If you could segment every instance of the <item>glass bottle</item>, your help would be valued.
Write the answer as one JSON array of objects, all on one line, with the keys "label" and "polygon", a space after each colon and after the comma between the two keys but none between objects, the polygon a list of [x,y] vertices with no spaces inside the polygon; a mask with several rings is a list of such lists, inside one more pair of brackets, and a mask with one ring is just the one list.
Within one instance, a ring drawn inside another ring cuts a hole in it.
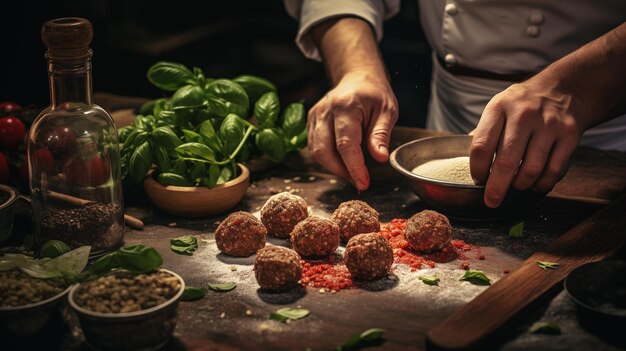
[{"label": "glass bottle", "polygon": [[93,37],[93,28],[88,20],[81,18],[61,18],[45,22],[42,28],[42,39],[47,48],[46,57],[48,69],[51,104],[37,116],[29,131],[27,155],[36,244],[41,245],[49,240],[61,240],[73,248],[86,245],[91,247],[91,257],[99,256],[119,247],[123,243],[124,229],[123,204],[118,137],[117,130],[112,118],[105,110],[93,103],[92,96],[91,63],[92,51],[89,46]]}]

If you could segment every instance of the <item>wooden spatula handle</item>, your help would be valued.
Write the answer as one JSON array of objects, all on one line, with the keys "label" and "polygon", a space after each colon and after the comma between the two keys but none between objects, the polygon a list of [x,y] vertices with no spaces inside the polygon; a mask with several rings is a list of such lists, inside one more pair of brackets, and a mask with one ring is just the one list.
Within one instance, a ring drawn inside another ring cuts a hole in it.
[{"label": "wooden spatula handle", "polygon": [[[520,268],[498,281],[439,325],[427,332],[427,346],[438,349],[465,349],[480,348],[489,337],[508,320],[521,314],[529,304],[534,302],[557,285],[575,268],[586,263],[598,261],[611,256],[626,242],[626,195],[614,201],[564,234],[542,250],[534,254],[522,264]],[[559,266],[555,269],[541,270],[536,261],[558,262]]]}]

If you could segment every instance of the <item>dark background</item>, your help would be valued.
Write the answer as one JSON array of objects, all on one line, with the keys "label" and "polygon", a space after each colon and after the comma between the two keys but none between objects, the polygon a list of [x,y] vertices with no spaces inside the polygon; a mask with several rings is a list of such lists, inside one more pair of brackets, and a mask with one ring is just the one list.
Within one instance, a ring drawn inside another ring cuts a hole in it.
[{"label": "dark background", "polygon": [[[282,102],[286,103],[304,98],[307,107],[311,107],[329,88],[322,64],[305,58],[296,47],[294,41],[298,26],[296,20],[288,16],[281,0],[253,1],[196,1],[184,0],[122,1],[118,0],[86,1],[73,0],[69,1],[25,1],[13,2],[14,9],[3,14],[0,34],[2,38],[0,101],[14,101],[24,106],[43,108],[49,104],[46,64],[44,57],[45,48],[40,37],[41,26],[47,20],[60,17],[86,17],[94,25],[93,56],[93,91],[127,96],[153,98],[165,94],[148,82],[145,75],[151,65],[160,60],[180,62],[190,67],[196,66],[202,69],[208,77],[232,78],[241,74],[255,74],[269,79],[277,85]],[[400,107],[399,125],[423,127],[429,93],[431,63],[429,49],[419,25],[417,0],[403,0],[401,12],[385,23],[385,36],[380,45]]]}]

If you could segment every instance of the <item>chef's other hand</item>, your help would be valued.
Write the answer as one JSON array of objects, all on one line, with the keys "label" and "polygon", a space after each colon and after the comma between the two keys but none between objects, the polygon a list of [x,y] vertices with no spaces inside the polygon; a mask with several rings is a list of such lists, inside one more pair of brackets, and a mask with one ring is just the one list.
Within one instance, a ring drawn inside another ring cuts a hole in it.
[{"label": "chef's other hand", "polygon": [[373,29],[366,21],[355,17],[339,17],[320,23],[310,30],[313,41],[319,50],[333,88],[308,112],[308,143],[313,159],[331,172],[349,180],[360,190],[369,188],[370,180],[361,146],[362,142],[366,143],[367,149],[373,158],[380,162],[387,162],[389,155],[389,144],[390,132],[397,119],[398,104],[390,85],[386,69],[377,44]]},{"label": "chef's other hand", "polygon": [[364,140],[371,157],[379,162],[387,162],[389,157],[389,142],[391,130],[397,120],[397,102],[386,76],[380,77],[368,72],[351,72],[342,77],[336,86],[331,90],[308,112],[308,142],[309,150],[314,160],[329,171],[341,177],[348,179],[360,190],[369,188],[370,180],[362,151],[361,144]]},{"label": "chef's other hand", "polygon": [[525,82],[513,85],[493,97],[484,110],[477,127],[473,132],[473,138],[470,149],[470,167],[472,176],[477,184],[485,184],[484,202],[488,207],[495,208],[501,204],[510,186],[520,190],[530,189],[540,193],[548,193],[560,179],[571,154],[577,146],[584,129],[572,113],[572,97],[546,85],[543,81],[533,78]]}]

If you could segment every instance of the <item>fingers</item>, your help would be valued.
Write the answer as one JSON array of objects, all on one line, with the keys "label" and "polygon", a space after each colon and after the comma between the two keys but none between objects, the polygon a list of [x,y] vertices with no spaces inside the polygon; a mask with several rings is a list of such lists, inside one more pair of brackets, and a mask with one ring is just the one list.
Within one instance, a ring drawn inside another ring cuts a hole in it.
[{"label": "fingers", "polygon": [[386,162],[389,158],[389,146],[391,131],[397,120],[397,110],[394,108],[389,108],[380,112],[380,114],[371,121],[367,134],[367,147],[372,157],[379,162]]},{"label": "fingers", "polygon": [[530,136],[530,131],[509,119],[505,128],[494,159],[489,177],[485,188],[484,201],[488,207],[495,208],[499,206],[503,200],[519,167],[525,152]]},{"label": "fingers", "polygon": [[359,112],[350,112],[345,110],[336,113],[334,117],[334,125],[335,143],[336,149],[341,157],[349,175],[354,181],[358,190],[366,190],[369,186],[370,180],[361,148],[362,134],[362,116],[359,115]]},{"label": "fingers", "polygon": [[332,118],[327,111],[317,108],[313,108],[309,115],[309,123],[308,140],[309,150],[313,159],[330,172],[342,178],[349,179],[350,176],[346,169],[340,156],[335,147],[335,143],[334,126]]},{"label": "fingers", "polygon": [[577,139],[562,138],[556,143],[547,163],[539,179],[537,180],[532,188],[533,191],[541,193],[548,193],[562,177],[570,157],[577,145]]},{"label": "fingers", "polygon": [[554,137],[547,133],[541,131],[532,136],[526,149],[524,158],[516,176],[515,177],[512,186],[519,190],[525,190],[530,188],[539,178],[541,176],[555,141]]},{"label": "fingers", "polygon": [[487,105],[474,132],[470,149],[470,170],[472,177],[477,184],[485,184],[489,176],[491,167],[500,138],[503,131],[505,118],[504,113],[497,104],[490,102]]}]

